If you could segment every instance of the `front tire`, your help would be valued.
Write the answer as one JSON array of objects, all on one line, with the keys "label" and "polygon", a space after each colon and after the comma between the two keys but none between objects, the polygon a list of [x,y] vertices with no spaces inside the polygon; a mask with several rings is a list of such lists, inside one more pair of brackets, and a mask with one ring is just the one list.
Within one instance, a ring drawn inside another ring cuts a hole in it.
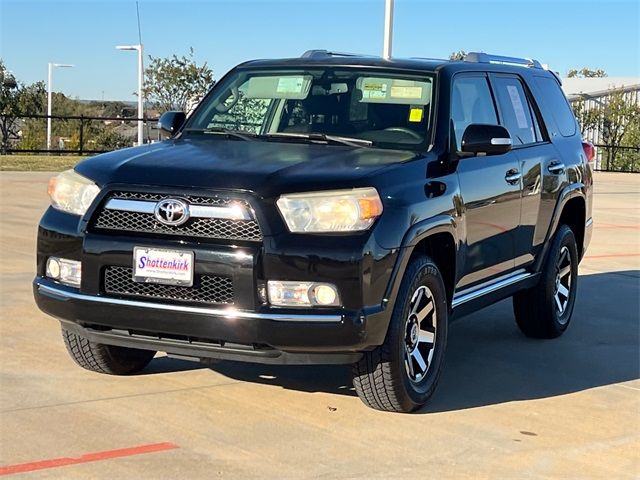
[{"label": "front tire", "polygon": [[440,272],[434,262],[427,257],[421,257],[412,261],[404,275],[393,311],[387,335],[383,344],[369,352],[365,352],[362,359],[353,366],[353,384],[360,399],[368,406],[378,410],[409,413],[425,405],[435,390],[440,374],[446,346],[448,327],[448,311],[445,288]]},{"label": "front tire", "polygon": [[517,325],[527,337],[548,339],[558,337],[564,333],[570,322],[574,307],[577,290],[578,270],[578,258],[577,247],[574,234],[568,226],[561,224],[556,233],[538,284],[532,288],[516,293],[513,298],[513,307]]},{"label": "front tire", "polygon": [[62,328],[62,334],[67,351],[73,360],[80,366],[91,371],[105,374],[118,375],[127,375],[139,372],[152,360],[156,352],[152,351],[115,346],[96,343],[78,334]]}]

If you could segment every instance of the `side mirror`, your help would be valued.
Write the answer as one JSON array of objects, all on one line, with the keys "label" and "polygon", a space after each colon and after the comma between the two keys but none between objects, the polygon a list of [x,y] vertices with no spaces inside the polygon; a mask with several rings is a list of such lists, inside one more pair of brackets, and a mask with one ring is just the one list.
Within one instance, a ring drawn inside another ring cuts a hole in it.
[{"label": "side mirror", "polygon": [[512,142],[510,135],[507,129],[499,125],[479,124],[471,124],[464,131],[461,144],[462,148],[462,152],[468,153],[490,155],[497,155],[506,153],[511,150]]},{"label": "side mirror", "polygon": [[184,112],[180,111],[168,111],[161,115],[160,119],[158,121],[158,127],[162,136],[166,138],[174,135],[182,126],[186,120],[186,116]]}]

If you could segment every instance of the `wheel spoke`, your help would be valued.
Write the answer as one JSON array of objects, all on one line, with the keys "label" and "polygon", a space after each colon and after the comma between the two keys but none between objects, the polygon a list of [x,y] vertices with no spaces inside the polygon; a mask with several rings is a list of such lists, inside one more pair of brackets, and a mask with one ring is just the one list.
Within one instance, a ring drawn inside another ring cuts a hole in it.
[{"label": "wheel spoke", "polygon": [[565,248],[563,248],[562,252],[557,264],[559,265],[559,266],[564,264],[566,259],[568,255],[568,250]]},{"label": "wheel spoke", "polygon": [[414,294],[411,301],[414,304],[410,313],[411,315],[416,314],[417,311],[420,306],[421,301],[424,294],[424,289],[420,288]]},{"label": "wheel spoke", "polygon": [[421,323],[427,315],[433,311],[433,301],[429,301],[429,302],[423,309],[416,313],[416,316],[418,323]]},{"label": "wheel spoke", "polygon": [[421,370],[421,372],[425,372],[427,367],[427,365],[424,360],[421,353],[418,348],[415,348],[411,354],[411,356],[415,359],[419,366]]},{"label": "wheel spoke", "polygon": [[411,357],[411,353],[407,351],[407,353],[405,356],[405,361],[408,371],[409,374],[411,378],[415,378],[415,374],[414,370],[413,361]]},{"label": "wheel spoke", "polygon": [[572,266],[568,265],[564,267],[559,271],[559,277],[562,279],[571,273],[571,267]]},{"label": "wheel spoke", "polygon": [[419,343],[429,343],[433,344],[434,340],[435,334],[426,330],[420,330],[419,335]]},{"label": "wheel spoke", "polygon": [[561,283],[558,287],[558,293],[562,295],[566,298],[568,299],[569,297],[569,290],[562,284]]},{"label": "wheel spoke", "polygon": [[555,301],[559,311],[562,313],[564,309],[560,300],[558,293],[557,292],[554,296]]}]

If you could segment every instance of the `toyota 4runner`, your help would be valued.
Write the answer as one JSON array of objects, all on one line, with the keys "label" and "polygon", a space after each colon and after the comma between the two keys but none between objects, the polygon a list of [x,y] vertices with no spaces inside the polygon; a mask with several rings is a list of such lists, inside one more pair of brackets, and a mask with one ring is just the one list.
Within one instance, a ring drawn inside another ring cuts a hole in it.
[{"label": "toyota 4runner", "polygon": [[158,350],[177,357],[282,364],[352,364],[355,390],[365,404],[381,410],[410,412],[424,405],[434,392],[443,363],[450,320],[511,296],[517,325],[530,338],[559,337],[569,325],[576,297],[578,266],[592,233],[592,146],[584,142],[556,75],[535,61],[471,52],[462,62],[427,59],[386,59],[313,50],[296,59],[248,61],[236,67],[217,83],[191,115],[171,111],[160,117],[160,129],[171,138],[161,142],[98,155],[53,178],[48,186],[52,203],[39,224],[34,296],[40,309],[60,320],[68,353],[82,368],[120,376],[143,370]]}]

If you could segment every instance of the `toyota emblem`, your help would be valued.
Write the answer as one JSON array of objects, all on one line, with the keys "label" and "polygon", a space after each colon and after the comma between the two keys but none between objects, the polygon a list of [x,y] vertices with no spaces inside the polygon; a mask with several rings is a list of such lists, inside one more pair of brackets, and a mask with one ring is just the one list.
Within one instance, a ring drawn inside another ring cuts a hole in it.
[{"label": "toyota emblem", "polygon": [[184,201],[179,199],[167,198],[158,202],[155,208],[155,216],[158,221],[166,225],[177,226],[184,224],[189,218],[189,205]]}]

